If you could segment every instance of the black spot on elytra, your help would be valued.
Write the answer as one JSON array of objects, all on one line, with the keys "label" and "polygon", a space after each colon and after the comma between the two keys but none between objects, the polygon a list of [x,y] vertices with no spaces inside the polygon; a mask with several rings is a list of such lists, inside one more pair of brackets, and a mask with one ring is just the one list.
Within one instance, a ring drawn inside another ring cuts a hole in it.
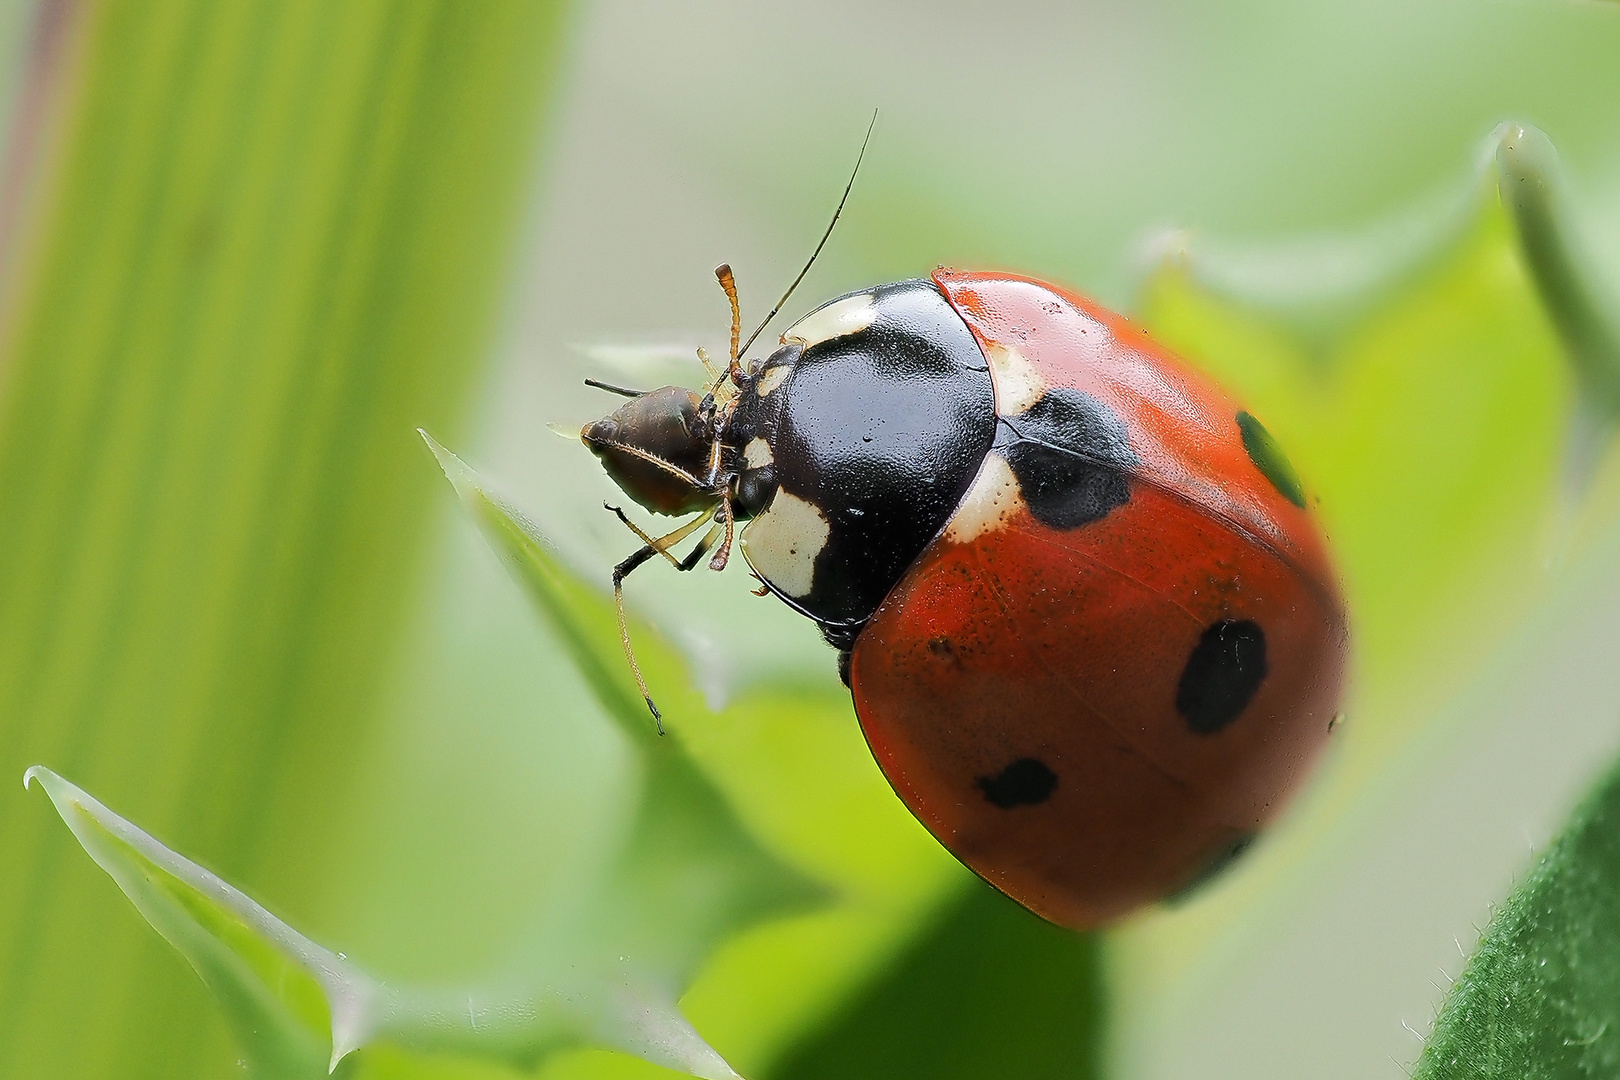
[{"label": "black spot on elytra", "polygon": [[1019,482],[1022,497],[1035,519],[1053,528],[1070,529],[1099,520],[1131,498],[1126,471],[1140,463],[1129,447],[1126,426],[1112,410],[1091,396],[1070,388],[1056,388],[1047,391],[1026,412],[1002,421],[1005,430],[998,444]]},{"label": "black spot on elytra", "polygon": [[1306,507],[1305,495],[1301,481],[1277,441],[1258,419],[1246,412],[1239,411],[1236,418],[1243,444],[1251,461],[1281,495],[1302,509]]},{"label": "black spot on elytra", "polygon": [[1184,901],[1219,877],[1233,865],[1252,847],[1259,835],[1254,832],[1243,832],[1235,835],[1218,847],[1185,884],[1165,898],[1167,903],[1174,904]]},{"label": "black spot on elytra", "polygon": [[1253,697],[1267,673],[1265,636],[1259,625],[1251,620],[1226,619],[1215,623],[1205,630],[1186,663],[1177,691],[1176,707],[1194,734],[1213,734],[1222,730],[1242,713]]},{"label": "black spot on elytra", "polygon": [[997,775],[978,778],[977,783],[987,801],[1002,809],[1010,809],[1020,806],[1041,804],[1050,796],[1057,786],[1058,778],[1043,762],[1033,758],[1021,758],[1008,765]]}]

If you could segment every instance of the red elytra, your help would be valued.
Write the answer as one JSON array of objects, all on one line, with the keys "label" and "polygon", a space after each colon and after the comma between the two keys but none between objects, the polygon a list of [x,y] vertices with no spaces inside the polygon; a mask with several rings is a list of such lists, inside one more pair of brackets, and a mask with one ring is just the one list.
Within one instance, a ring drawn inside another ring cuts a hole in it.
[{"label": "red elytra", "polygon": [[[1258,469],[1235,422],[1238,406],[1139,329],[1083,297],[1026,277],[940,270],[933,278],[992,360],[1010,348],[1049,386],[1071,387],[1104,402],[1125,420],[1139,466],[1130,472],[1131,499],[1094,525],[1062,532],[1041,523],[1024,507],[961,543],[942,531],[884,600],[855,643],[849,671],[856,711],[873,754],[900,798],[945,847],[991,884],[1050,921],[1077,928],[1093,927],[1193,884],[1236,854],[1277,811],[1324,746],[1339,698],[1348,642],[1344,611],[1320,535],[1308,515]],[[1213,626],[1263,627],[1265,674],[1235,723],[1194,731],[1176,700],[1190,660]],[[1039,803],[1007,809],[972,794],[993,788],[997,772],[1040,765],[1036,777],[1007,776],[1007,785],[1034,784]]]}]

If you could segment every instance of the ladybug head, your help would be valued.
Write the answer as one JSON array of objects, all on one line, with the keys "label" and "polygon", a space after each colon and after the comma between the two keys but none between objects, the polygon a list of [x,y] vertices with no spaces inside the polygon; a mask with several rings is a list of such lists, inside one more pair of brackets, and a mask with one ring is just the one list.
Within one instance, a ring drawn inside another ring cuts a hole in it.
[{"label": "ladybug head", "polygon": [[713,399],[679,387],[669,386],[637,395],[609,415],[582,428],[581,440],[597,455],[609,476],[625,493],[649,511],[669,515],[688,514],[714,505],[720,496],[707,481],[716,437],[716,409]]}]

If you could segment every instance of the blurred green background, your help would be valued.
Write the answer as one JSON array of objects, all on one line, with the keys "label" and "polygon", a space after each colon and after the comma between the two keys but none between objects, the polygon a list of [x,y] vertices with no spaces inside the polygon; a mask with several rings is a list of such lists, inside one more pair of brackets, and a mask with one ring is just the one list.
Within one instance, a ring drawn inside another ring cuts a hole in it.
[{"label": "blurred green background", "polygon": [[[3,7],[10,127],[0,210],[0,780],[42,760],[311,934],[389,978],[463,980],[495,967],[526,926],[580,894],[630,795],[629,750],[452,498],[412,429],[427,425],[535,518],[579,569],[602,578],[629,545],[599,503],[613,492],[586,453],[544,426],[586,420],[608,403],[582,385],[592,344],[724,345],[726,309],[710,268],[732,263],[747,317],[762,315],[819,236],[873,107],[882,113],[848,212],[788,314],[846,290],[947,264],[1009,268],[1066,282],[1135,313],[1254,402],[1322,499],[1358,625],[1358,676],[1343,737],[1311,791],[1233,879],[1183,908],[1133,918],[1099,947],[1011,936],[984,981],[1022,971],[1074,1025],[1074,1076],[1090,1075],[1093,967],[1108,986],[1106,1068],[1116,1077],[1401,1076],[1480,925],[1619,740],[1620,671],[1607,655],[1620,635],[1619,478],[1602,465],[1579,499],[1560,496],[1570,383],[1503,222],[1486,201],[1463,240],[1322,339],[1203,295],[1174,273],[1148,278],[1142,240],[1168,226],[1251,246],[1347,235],[1470,187],[1483,138],[1509,116],[1541,125],[1569,165],[1588,246],[1620,280],[1620,7],[1597,2],[957,4],[312,3],[47,0]],[[982,936],[974,882],[912,824],[868,759],[853,718],[784,709],[748,725],[682,733],[750,829],[782,858],[834,888],[826,910],[749,931],[718,952],[682,1003],[702,1034],[748,1076],[947,1075],[926,1053],[861,1062],[837,1051],[934,1036],[967,1076],[1013,1069],[1011,1017],[961,1017],[905,988],[943,980],[939,950]],[[235,1057],[204,989],[77,850],[43,804],[14,786],[0,801],[0,1077],[221,1076]],[[806,621],[749,591],[739,565],[723,576],[638,574],[631,597],[687,655],[714,701],[759,680],[810,700],[837,692],[830,655]],[[655,1075],[653,1065],[583,1050],[542,1065],[546,1077]],[[390,1076],[502,1076],[496,1065],[390,1060],[366,1065]],[[696,365],[663,364],[633,377],[691,381]]]}]

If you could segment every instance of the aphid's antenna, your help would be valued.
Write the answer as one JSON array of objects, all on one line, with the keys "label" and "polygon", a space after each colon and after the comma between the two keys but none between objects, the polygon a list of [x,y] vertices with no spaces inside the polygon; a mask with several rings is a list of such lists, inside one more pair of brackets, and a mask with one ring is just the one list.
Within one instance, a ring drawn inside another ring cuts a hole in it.
[{"label": "aphid's antenna", "polygon": [[643,396],[644,392],[627,388],[590,378],[583,379],[585,385],[612,393],[617,395],[631,398]]},{"label": "aphid's antenna", "polygon": [[781,310],[806,275],[831,235],[850,194],[877,118],[879,112],[875,109],[865,136],[852,174],[827,229],[806,264],[765,319],[753,332],[736,355],[740,358]]}]

